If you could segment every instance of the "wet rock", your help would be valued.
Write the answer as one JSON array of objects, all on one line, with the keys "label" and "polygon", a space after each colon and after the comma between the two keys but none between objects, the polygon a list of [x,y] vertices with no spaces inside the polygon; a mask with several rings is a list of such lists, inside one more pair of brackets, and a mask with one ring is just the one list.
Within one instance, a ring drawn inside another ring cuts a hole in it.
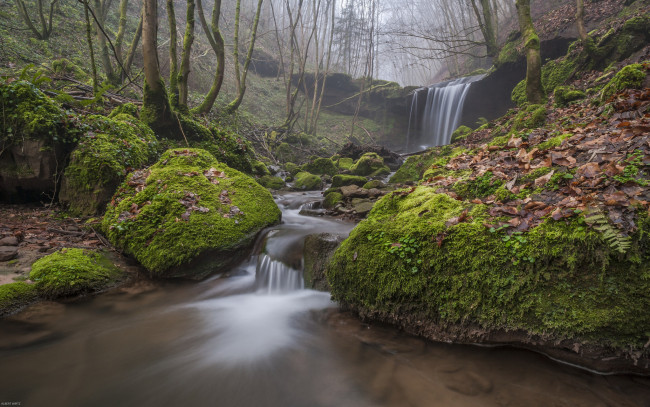
[{"label": "wet rock", "polygon": [[8,236],[1,239],[0,240],[0,246],[18,246],[19,242],[18,239],[14,236]]},{"label": "wet rock", "polygon": [[1,246],[0,249],[0,262],[4,262],[9,261],[13,259],[17,256],[18,250],[16,247],[12,246]]},{"label": "wet rock", "polygon": [[316,234],[308,235],[305,239],[303,251],[304,261],[304,282],[306,288],[310,288],[322,291],[329,291],[329,286],[325,274],[325,270],[329,260],[344,238],[343,236],[329,233]]},{"label": "wet rock", "polygon": [[369,194],[368,190],[363,189],[356,185],[345,186],[340,188],[342,194],[344,198],[368,198]]}]

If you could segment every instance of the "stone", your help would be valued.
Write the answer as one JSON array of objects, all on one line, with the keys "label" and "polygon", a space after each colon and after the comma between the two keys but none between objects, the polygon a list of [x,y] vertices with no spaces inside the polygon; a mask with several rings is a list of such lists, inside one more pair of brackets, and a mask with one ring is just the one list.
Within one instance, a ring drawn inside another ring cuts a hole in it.
[{"label": "stone", "polygon": [[9,261],[13,259],[17,256],[18,250],[16,247],[10,246],[1,246],[0,249],[0,262],[4,262]]},{"label": "stone", "polygon": [[305,288],[309,288],[321,291],[329,291],[330,288],[325,275],[325,270],[329,260],[344,238],[343,236],[329,233],[322,233],[318,234],[313,234],[306,236],[303,249],[304,265],[304,269],[303,273]]},{"label": "stone", "polygon": [[14,236],[8,236],[1,239],[0,240],[0,246],[18,246],[19,242],[18,239]]}]

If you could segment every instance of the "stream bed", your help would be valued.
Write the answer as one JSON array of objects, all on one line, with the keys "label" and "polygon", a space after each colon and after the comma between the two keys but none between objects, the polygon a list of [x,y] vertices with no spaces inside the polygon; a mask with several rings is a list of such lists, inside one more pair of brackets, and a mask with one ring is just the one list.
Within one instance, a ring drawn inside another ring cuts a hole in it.
[{"label": "stream bed", "polygon": [[258,244],[258,253],[247,262],[225,274],[200,282],[167,282],[143,280],[78,302],[64,303],[42,302],[0,322],[0,403],[18,403],[22,406],[177,406],[268,407],[460,406],[650,406],[650,378],[618,375],[602,376],[553,361],[537,353],[509,348],[492,348],[434,343],[404,334],[391,327],[365,324],[352,315],[338,310],[328,293],[302,289],[302,242],[307,234],[325,232],[347,235],[354,225],[327,218],[299,215],[301,205],[318,200],[319,193],[292,193],[277,198],[283,213],[283,223],[271,229]]}]

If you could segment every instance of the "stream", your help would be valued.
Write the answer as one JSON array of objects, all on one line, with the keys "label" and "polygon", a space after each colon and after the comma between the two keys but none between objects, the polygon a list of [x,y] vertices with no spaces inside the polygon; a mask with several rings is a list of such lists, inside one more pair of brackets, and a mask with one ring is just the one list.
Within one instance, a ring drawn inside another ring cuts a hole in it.
[{"label": "stream", "polygon": [[302,289],[302,243],[307,234],[325,232],[347,235],[354,225],[327,218],[300,215],[300,207],[318,200],[320,193],[290,193],[276,199],[283,212],[283,223],[270,229],[248,261],[228,272],[201,282],[142,281],[71,303],[42,302],[0,322],[0,405],[45,406],[177,406],[268,407],[463,406],[650,406],[650,378],[618,375],[603,376],[555,362],[537,353],[510,348],[492,348],[434,343],[413,337],[387,326],[365,324],[351,314],[339,311],[328,293]]}]

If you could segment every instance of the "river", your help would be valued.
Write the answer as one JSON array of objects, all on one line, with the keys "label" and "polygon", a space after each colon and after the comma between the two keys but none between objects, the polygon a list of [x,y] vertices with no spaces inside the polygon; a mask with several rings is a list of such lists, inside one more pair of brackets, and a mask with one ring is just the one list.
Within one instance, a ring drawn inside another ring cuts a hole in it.
[{"label": "river", "polygon": [[491,348],[434,343],[406,335],[391,327],[364,323],[348,313],[340,312],[327,293],[303,289],[300,275],[302,243],[306,234],[322,232],[348,234],[353,225],[335,220],[299,215],[300,206],[318,198],[316,194],[292,193],[277,198],[283,212],[283,224],[271,229],[258,246],[259,254],[229,272],[198,283],[141,280],[94,297],[68,303],[42,302],[0,322],[0,405],[47,406],[157,406],[287,407],[442,406],[446,407],[491,406],[650,406],[650,378],[618,375],[602,376],[561,364],[533,352],[509,348]]}]

